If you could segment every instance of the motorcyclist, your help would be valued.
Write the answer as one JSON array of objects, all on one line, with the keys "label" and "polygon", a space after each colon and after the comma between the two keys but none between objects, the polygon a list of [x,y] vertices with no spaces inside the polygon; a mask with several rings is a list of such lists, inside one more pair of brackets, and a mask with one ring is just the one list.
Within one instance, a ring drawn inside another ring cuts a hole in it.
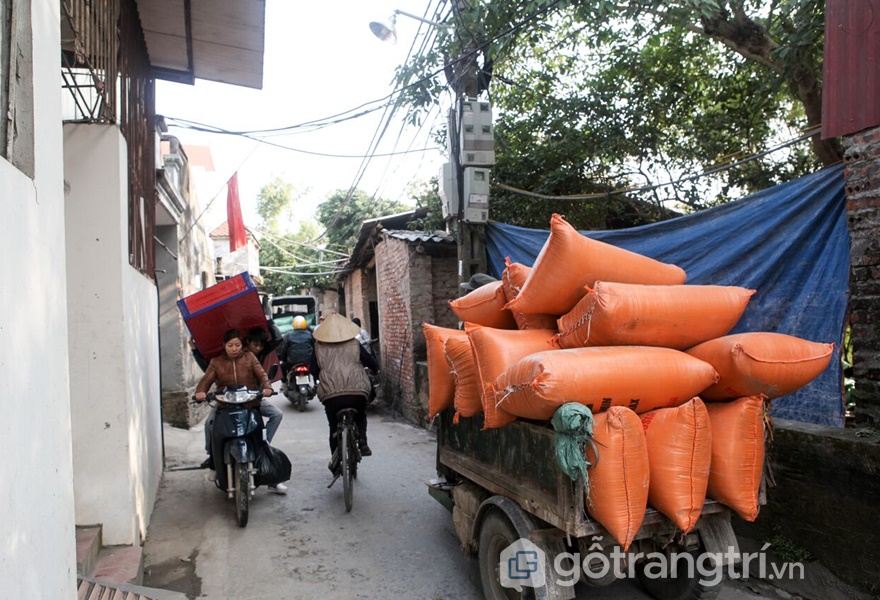
[{"label": "motorcyclist", "polygon": [[[230,329],[224,335],[224,353],[210,360],[204,375],[196,387],[195,397],[196,401],[204,401],[208,391],[215,382],[220,391],[228,386],[245,387],[249,389],[260,389],[265,403],[265,398],[272,395],[273,391],[267,375],[255,355],[245,349],[243,336],[236,330]],[[214,466],[211,450],[214,419],[218,408],[213,407],[205,423],[206,439],[206,447],[209,457],[203,464],[213,470]],[[282,483],[275,487],[270,487],[271,491],[281,494],[286,493],[287,489]],[[280,419],[274,424],[276,429]],[[267,440],[269,437],[269,431],[267,426]]]},{"label": "motorcyclist", "polygon": [[308,328],[307,320],[302,316],[296,316],[292,321],[293,330],[288,333],[284,336],[284,340],[278,351],[278,355],[282,363],[282,372],[287,373],[290,368],[295,365],[300,364],[310,365],[313,353],[315,341],[312,333]]},{"label": "motorcyclist", "polygon": [[355,420],[358,430],[358,442],[362,456],[369,456],[373,453],[367,443],[367,429],[366,406],[371,387],[364,366],[378,373],[380,367],[374,357],[366,351],[356,338],[359,332],[359,327],[345,317],[335,313],[330,315],[315,330],[314,337],[316,341],[311,366],[312,373],[319,377],[318,396],[324,406],[329,426],[331,455],[335,452],[337,443],[336,434],[338,427],[338,412],[345,408],[357,408]]}]

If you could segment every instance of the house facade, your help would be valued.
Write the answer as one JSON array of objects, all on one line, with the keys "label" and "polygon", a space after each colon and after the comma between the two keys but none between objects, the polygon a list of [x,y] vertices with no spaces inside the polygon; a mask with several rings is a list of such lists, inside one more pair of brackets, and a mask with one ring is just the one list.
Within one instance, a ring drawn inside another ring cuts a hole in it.
[{"label": "house facade", "polygon": [[345,314],[350,317],[359,317],[374,341],[373,347],[381,364],[384,400],[415,423],[424,424],[427,413],[426,345],[422,327],[424,322],[447,327],[457,327],[457,318],[448,306],[448,301],[458,297],[457,250],[454,238],[445,232],[423,232],[404,229],[409,221],[424,216],[425,208],[411,212],[365,221],[350,260],[343,271],[343,290]]},{"label": "house facade", "polygon": [[[157,152],[160,136],[154,114],[154,84],[156,76],[192,83],[196,77],[255,87],[261,86],[264,2],[257,0],[192,3],[181,0],[0,0],[0,101],[7,116],[0,131],[0,195],[3,199],[2,237],[4,294],[0,294],[0,329],[7,337],[6,351],[0,353],[1,383],[9,454],[0,471],[9,484],[1,499],[0,574],[5,596],[19,598],[76,598],[75,526],[102,524],[105,545],[140,545],[147,530],[162,471],[162,371],[160,359],[161,308],[167,306],[181,270],[163,285],[158,278],[174,258],[189,252],[171,244],[186,208],[159,190]],[[201,288],[201,255],[183,269],[182,279]],[[223,35],[204,36],[207,27]]]}]

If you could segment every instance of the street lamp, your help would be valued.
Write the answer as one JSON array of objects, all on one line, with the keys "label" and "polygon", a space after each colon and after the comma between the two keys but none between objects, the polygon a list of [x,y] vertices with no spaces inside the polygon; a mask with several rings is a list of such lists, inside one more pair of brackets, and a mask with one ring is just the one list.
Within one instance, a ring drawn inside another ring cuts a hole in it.
[{"label": "street lamp", "polygon": [[390,41],[395,44],[397,40],[396,29],[396,21],[397,15],[403,15],[429,25],[436,26],[442,25],[441,23],[429,20],[401,10],[395,9],[390,19],[389,25],[376,21],[370,22],[369,26],[374,35],[382,41]]},{"label": "street lamp", "polygon": [[[458,240],[458,274],[460,283],[467,282],[474,273],[486,273],[485,225],[488,217],[489,191],[489,170],[495,162],[494,142],[491,123],[491,107],[489,101],[478,101],[476,97],[480,92],[473,57],[477,50],[473,39],[463,59],[456,59],[447,70],[447,77],[456,95],[456,107],[450,110],[448,134],[450,161],[442,168],[440,180],[440,193],[448,229],[456,228]],[[432,26],[445,26],[445,24],[433,21],[399,10],[394,10],[389,25],[373,21],[369,25],[374,35],[381,40],[396,43],[396,16],[403,15]],[[459,10],[463,0],[454,0],[454,10]]]}]

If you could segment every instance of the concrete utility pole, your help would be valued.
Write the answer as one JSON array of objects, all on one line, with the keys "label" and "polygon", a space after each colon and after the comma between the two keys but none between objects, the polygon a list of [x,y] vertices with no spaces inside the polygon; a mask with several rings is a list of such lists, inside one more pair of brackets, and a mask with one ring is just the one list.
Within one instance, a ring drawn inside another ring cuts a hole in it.
[{"label": "concrete utility pole", "polygon": [[[470,36],[460,56],[448,62],[446,72],[447,79],[454,92],[455,106],[450,109],[448,127],[448,148],[450,160],[441,176],[441,194],[444,198],[444,213],[449,223],[449,231],[456,231],[458,242],[458,271],[460,283],[468,281],[474,273],[487,271],[486,243],[486,222],[488,215],[490,166],[494,163],[494,145],[491,110],[488,101],[479,101],[478,67],[477,63],[478,51],[477,42],[466,28],[462,28],[464,35]],[[465,2],[457,0],[453,4],[454,21],[461,22],[460,14]]]}]

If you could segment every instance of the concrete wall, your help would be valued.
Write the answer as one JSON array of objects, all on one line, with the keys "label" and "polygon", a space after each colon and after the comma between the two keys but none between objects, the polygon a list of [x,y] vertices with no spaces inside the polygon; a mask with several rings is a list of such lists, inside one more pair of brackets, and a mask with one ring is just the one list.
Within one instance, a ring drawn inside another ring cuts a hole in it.
[{"label": "concrete wall", "polygon": [[159,247],[156,254],[157,278],[159,287],[162,403],[163,420],[178,427],[187,428],[197,423],[206,416],[209,409],[208,405],[191,405],[189,399],[203,373],[192,357],[188,344],[190,334],[177,306],[177,301],[216,283],[214,272],[213,246],[204,228],[195,221],[202,212],[193,183],[193,177],[184,176],[185,187],[182,191],[185,208],[178,223],[157,228],[157,236],[170,252]]},{"label": "concrete wall", "polygon": [[768,503],[761,510],[754,525],[735,519],[736,530],[756,539],[766,539],[779,533],[797,546],[805,549],[836,575],[856,586],[875,594],[880,593],[880,505],[880,433],[860,436],[867,430],[829,427],[776,419],[774,441],[768,445],[768,458],[776,483],[767,493]]},{"label": "concrete wall", "polygon": [[29,8],[34,39],[41,42],[33,47],[33,78],[24,84],[33,86],[35,178],[30,178],[0,157],[0,257],[0,328],[4,341],[0,356],[0,397],[2,401],[2,433],[7,455],[0,465],[0,478],[5,484],[0,500],[0,580],[4,598],[52,599],[76,597],[75,548],[68,357],[67,276],[65,271],[64,188],[62,169],[61,105],[58,72],[60,49],[60,5],[56,2],[23,2],[21,8]]},{"label": "concrete wall", "polygon": [[345,314],[350,318],[359,317],[363,328],[371,334],[371,338],[376,337],[371,330],[369,315],[369,301],[376,301],[375,270],[360,269],[351,273],[344,283]]},{"label": "concrete wall", "polygon": [[65,177],[69,190],[66,206],[68,302],[76,524],[102,524],[104,544],[139,544],[146,530],[161,473],[161,435],[158,345],[158,298],[155,283],[132,268],[128,263],[127,202],[127,164],[125,143],[118,128],[110,125],[69,124],[64,126]]},{"label": "concrete wall", "polygon": [[880,316],[880,233],[880,126],[844,138],[844,153],[848,222],[851,238],[851,315],[850,319],[854,354],[853,375],[856,381],[855,397],[857,423],[880,425],[880,329],[876,326]]}]

